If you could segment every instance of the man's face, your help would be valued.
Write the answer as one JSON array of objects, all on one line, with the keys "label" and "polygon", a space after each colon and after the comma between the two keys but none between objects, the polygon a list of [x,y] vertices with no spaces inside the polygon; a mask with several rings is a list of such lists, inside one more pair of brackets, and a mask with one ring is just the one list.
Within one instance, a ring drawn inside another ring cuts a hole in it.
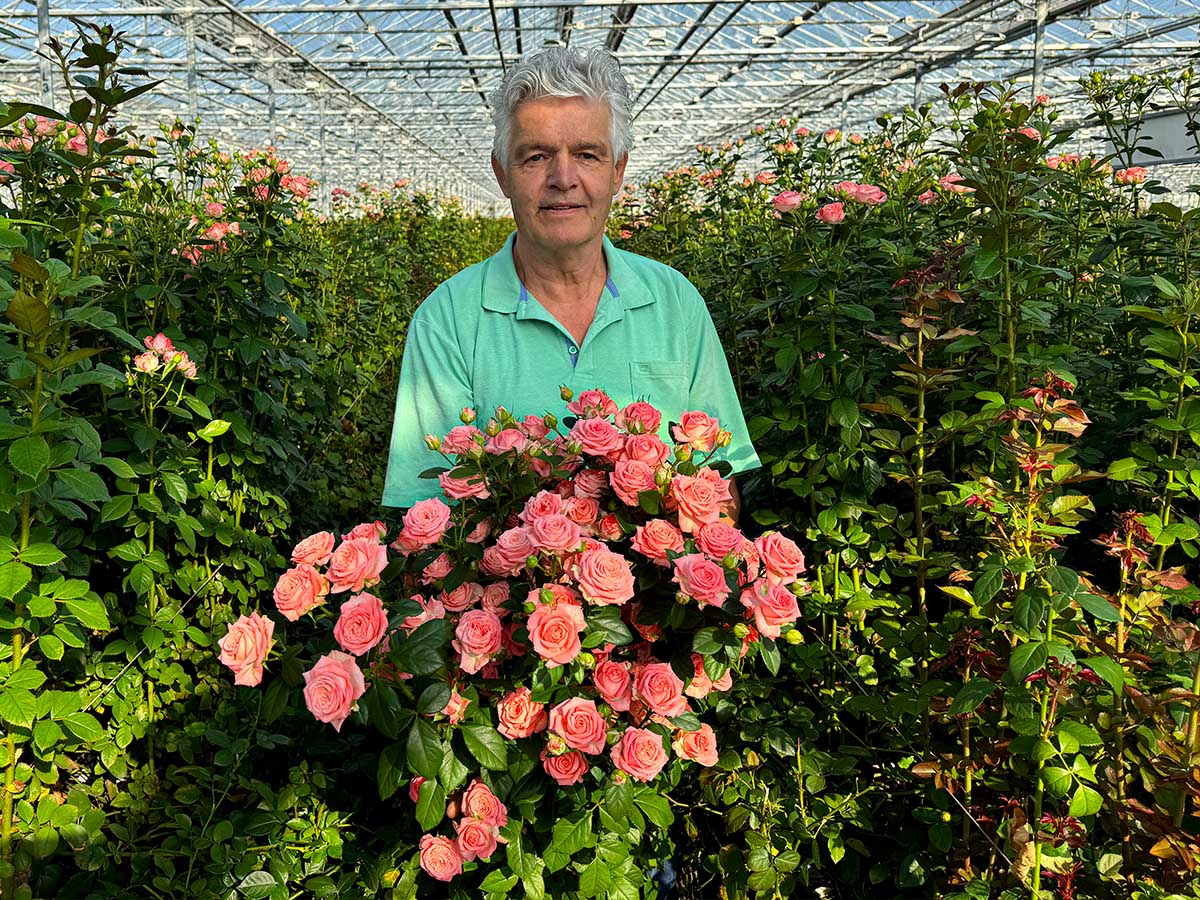
[{"label": "man's face", "polygon": [[608,105],[583,98],[547,97],[520,103],[514,116],[510,157],[502,168],[494,158],[491,162],[501,189],[511,201],[514,217],[522,238],[552,252],[588,245],[603,233],[614,195],[622,183],[627,158],[613,159]]}]

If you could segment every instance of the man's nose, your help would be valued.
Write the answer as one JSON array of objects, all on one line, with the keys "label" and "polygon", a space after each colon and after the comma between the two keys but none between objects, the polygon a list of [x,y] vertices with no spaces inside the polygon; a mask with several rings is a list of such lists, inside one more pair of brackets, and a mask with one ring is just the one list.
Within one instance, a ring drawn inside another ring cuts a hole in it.
[{"label": "man's nose", "polygon": [[576,162],[570,153],[555,154],[552,159],[549,172],[548,181],[550,186],[561,189],[569,189],[575,186],[577,179],[577,169]]}]

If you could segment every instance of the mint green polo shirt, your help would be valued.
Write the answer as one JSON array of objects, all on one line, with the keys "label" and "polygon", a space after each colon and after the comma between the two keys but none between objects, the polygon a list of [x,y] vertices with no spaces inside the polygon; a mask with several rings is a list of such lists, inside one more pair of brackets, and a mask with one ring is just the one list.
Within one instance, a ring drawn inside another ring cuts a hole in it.
[{"label": "mint green polo shirt", "polygon": [[412,316],[403,351],[383,499],[384,506],[401,507],[441,494],[437,479],[419,479],[419,473],[442,463],[442,457],[425,446],[426,433],[443,436],[458,423],[463,406],[477,410],[481,428],[501,405],[519,418],[530,414],[568,416],[559,391],[562,384],[577,392],[602,387],[620,407],[641,398],[664,413],[659,435],[670,444],[669,423],[686,410],[701,410],[717,418],[733,439],[715,458],[728,460],[736,474],[761,466],[751,442],[724,352],[703,298],[685,277],[667,265],[615,248],[606,236],[602,241],[609,274],[592,323],[581,345],[523,286],[516,273],[512,254],[515,232],[497,254],[458,273],[436,288]]}]

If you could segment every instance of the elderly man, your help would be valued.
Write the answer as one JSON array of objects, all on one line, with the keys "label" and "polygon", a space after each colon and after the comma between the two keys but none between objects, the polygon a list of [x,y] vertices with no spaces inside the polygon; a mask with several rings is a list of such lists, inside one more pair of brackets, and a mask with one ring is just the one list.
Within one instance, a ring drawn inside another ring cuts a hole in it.
[{"label": "elderly man", "polygon": [[693,408],[717,417],[733,439],[720,454],[738,474],[759,466],[717,334],[702,297],[681,274],[662,264],[615,248],[603,234],[613,198],[621,187],[631,144],[629,91],[615,58],[602,48],[583,53],[557,48],[537,53],[509,70],[493,99],[495,125],[492,164],[498,184],[511,203],[517,230],[497,254],[447,279],[422,304],[411,319],[402,360],[383,504],[402,508],[439,493],[438,482],[418,475],[436,462],[424,444],[424,434],[444,435],[456,424],[462,407],[474,408],[485,418],[501,405],[519,416],[562,412],[560,384],[579,391],[600,386],[621,406],[643,398],[664,412],[661,436],[669,442],[668,421]]}]

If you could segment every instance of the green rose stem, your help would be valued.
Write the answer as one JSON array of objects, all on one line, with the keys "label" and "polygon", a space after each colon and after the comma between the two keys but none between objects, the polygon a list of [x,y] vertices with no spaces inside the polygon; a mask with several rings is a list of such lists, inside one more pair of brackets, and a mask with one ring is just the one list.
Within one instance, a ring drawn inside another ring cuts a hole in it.
[{"label": "green rose stem", "polygon": [[[1194,655],[1192,663],[1192,679],[1191,692],[1193,696],[1189,701],[1189,714],[1184,736],[1183,764],[1181,769],[1186,773],[1191,771],[1195,757],[1197,730],[1200,726],[1200,704],[1195,697],[1200,694],[1200,651]],[[1181,826],[1186,806],[1187,790],[1180,790],[1176,799],[1172,817],[1173,824],[1177,827]]]},{"label": "green rose stem", "polygon": [[[1177,423],[1182,419],[1187,398],[1187,383],[1192,378],[1188,365],[1191,354],[1191,339],[1190,335],[1191,315],[1185,312],[1182,326],[1176,326],[1176,331],[1180,338],[1180,354],[1177,366],[1179,371],[1176,387],[1175,405],[1172,417]],[[1175,461],[1178,457],[1181,431],[1172,431],[1170,456],[1171,464],[1166,467],[1167,480],[1159,505],[1159,511],[1162,527],[1166,528],[1170,521],[1173,508],[1172,499],[1174,488]],[[1167,544],[1162,544],[1159,550],[1156,568],[1163,569]]]},{"label": "green rose stem", "polygon": [[[1032,899],[1038,900],[1040,889],[1042,845],[1039,834],[1040,822],[1043,812],[1045,785],[1044,775],[1045,755],[1040,753],[1036,765],[1036,783],[1032,821],[1030,827],[1034,848],[1034,859],[1032,877]],[[1036,467],[1029,475],[1024,528],[1020,537],[1021,547],[1025,556],[1032,557],[1033,534],[1038,474]],[[1044,679],[1040,694],[1040,734],[1042,740],[1049,740],[1053,716],[1049,714],[1050,688]],[[1053,603],[1047,606],[1047,621],[1043,640],[1048,644],[1053,638],[1054,614]],[[1035,432],[1034,459],[1039,458],[1037,451],[1042,443],[1042,430],[1040,425]],[[1028,575],[1023,571],[1018,577],[1018,598],[1025,589]]]},{"label": "green rose stem", "polygon": [[[16,779],[18,752],[14,735],[10,729],[6,733],[5,744],[8,760],[5,776],[3,798],[0,802],[0,857],[7,865],[8,873],[5,877],[3,897],[13,897],[16,883],[13,863],[13,805],[15,797],[23,792]],[[30,435],[37,434],[44,402],[43,397],[43,369],[38,366],[30,402]],[[30,490],[23,493],[21,505],[19,553],[29,547],[32,516]],[[23,629],[19,628],[13,630],[11,649],[11,662],[10,679],[21,668],[25,650],[25,634]],[[44,353],[46,339],[43,335],[35,341],[35,352]]]},{"label": "green rose stem", "polygon": [[[1133,865],[1133,851],[1130,831],[1126,823],[1124,812],[1126,807],[1125,742],[1123,724],[1123,694],[1119,691],[1114,691],[1113,699],[1114,723],[1116,727],[1116,752],[1115,756],[1116,780],[1118,807],[1122,812],[1120,819],[1121,829],[1122,854],[1126,871]],[[1126,624],[1128,589],[1130,585],[1127,567],[1122,560],[1119,590],[1119,617],[1117,623],[1116,650],[1119,665],[1124,656],[1126,639]],[[1132,533],[1127,533],[1126,538],[1126,546],[1127,556],[1133,540]]]}]

